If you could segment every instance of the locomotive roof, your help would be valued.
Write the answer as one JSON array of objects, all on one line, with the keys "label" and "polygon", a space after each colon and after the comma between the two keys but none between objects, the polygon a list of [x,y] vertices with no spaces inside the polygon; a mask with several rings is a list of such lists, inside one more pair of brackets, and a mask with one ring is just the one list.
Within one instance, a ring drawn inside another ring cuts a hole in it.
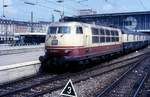
[{"label": "locomotive roof", "polygon": [[[112,27],[99,25],[94,24],[90,24],[81,22],[76,22],[72,21],[74,22],[71,21],[69,22],[57,22],[51,23],[51,26],[63,26],[61,25],[66,26],[67,26],[71,24],[72,25],[80,25],[84,26],[97,27],[106,28],[111,29],[115,29],[119,30],[119,28]],[[128,34],[141,35],[146,34],[144,33],[133,31],[126,29],[120,29],[123,34]]]},{"label": "locomotive roof", "polygon": [[62,25],[66,26],[71,24],[74,25],[80,25],[85,26],[98,27],[107,28],[120,29],[118,28],[107,26],[98,25],[89,23],[78,22],[72,21],[74,22],[71,21],[69,22],[57,22],[51,23],[51,26],[62,26]]}]

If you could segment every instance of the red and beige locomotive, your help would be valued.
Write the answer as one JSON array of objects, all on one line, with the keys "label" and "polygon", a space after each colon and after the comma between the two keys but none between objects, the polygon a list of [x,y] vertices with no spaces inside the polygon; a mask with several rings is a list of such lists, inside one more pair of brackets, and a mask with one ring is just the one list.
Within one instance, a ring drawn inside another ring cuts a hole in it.
[{"label": "red and beige locomotive", "polygon": [[52,23],[48,28],[48,30],[45,42],[45,56],[40,57],[40,60],[42,64],[42,67],[46,68],[49,67],[58,66],[63,67],[65,62],[75,62],[91,60],[95,58],[98,58],[102,56],[104,57],[109,55],[132,51],[146,46],[148,45],[149,36],[146,35],[141,33],[129,33],[128,31],[124,31],[117,28],[101,26],[99,25],[91,24],[76,22],[55,22],[57,23]]}]

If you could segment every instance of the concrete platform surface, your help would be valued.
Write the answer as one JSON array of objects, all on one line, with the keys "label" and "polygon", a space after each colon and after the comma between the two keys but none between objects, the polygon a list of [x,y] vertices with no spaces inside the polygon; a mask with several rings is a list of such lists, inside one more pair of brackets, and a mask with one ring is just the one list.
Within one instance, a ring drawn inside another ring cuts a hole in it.
[{"label": "concrete platform surface", "polygon": [[22,53],[15,54],[7,55],[0,56],[0,66],[2,66],[14,64],[27,62],[34,61],[38,61],[39,57],[39,56],[44,55],[44,50],[39,50],[41,51],[34,51],[30,52]]},{"label": "concrete platform surface", "polygon": [[1,84],[15,80],[20,79],[20,78],[29,76],[37,74],[39,71],[40,65],[39,61],[29,61],[31,62],[27,62],[15,64],[10,65],[0,66],[0,75],[2,78],[0,80],[0,84]]},{"label": "concrete platform surface", "polygon": [[44,44],[36,45],[30,45],[26,46],[28,45],[22,46],[16,46],[4,45],[0,44],[0,50],[10,50],[19,49],[32,48],[39,48],[44,47]]}]

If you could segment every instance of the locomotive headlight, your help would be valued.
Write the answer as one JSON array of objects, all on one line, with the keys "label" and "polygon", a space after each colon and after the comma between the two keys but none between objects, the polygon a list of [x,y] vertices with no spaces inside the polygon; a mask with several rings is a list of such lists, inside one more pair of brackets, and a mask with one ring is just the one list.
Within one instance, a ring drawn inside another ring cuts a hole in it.
[{"label": "locomotive headlight", "polygon": [[64,53],[70,53],[72,51],[70,50],[65,50]]}]

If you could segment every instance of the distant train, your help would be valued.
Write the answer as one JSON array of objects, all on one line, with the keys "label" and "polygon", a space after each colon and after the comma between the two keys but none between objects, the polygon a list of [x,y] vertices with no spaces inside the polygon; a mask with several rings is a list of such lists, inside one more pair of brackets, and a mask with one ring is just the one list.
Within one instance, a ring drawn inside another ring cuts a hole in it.
[{"label": "distant train", "polygon": [[[41,67],[46,69],[49,67],[68,67],[68,62],[73,62],[71,63],[78,62],[82,62],[89,61],[103,57],[104,58],[112,55],[125,53],[139,49],[148,46],[148,41],[149,43],[150,38],[148,35],[141,33],[130,32],[116,28],[108,27],[92,24],[83,23],[77,22],[60,22],[56,23],[53,23],[49,26],[45,42],[45,55],[39,58],[42,64]],[[75,68],[75,65],[70,64],[69,63],[70,67],[74,66]]]}]

